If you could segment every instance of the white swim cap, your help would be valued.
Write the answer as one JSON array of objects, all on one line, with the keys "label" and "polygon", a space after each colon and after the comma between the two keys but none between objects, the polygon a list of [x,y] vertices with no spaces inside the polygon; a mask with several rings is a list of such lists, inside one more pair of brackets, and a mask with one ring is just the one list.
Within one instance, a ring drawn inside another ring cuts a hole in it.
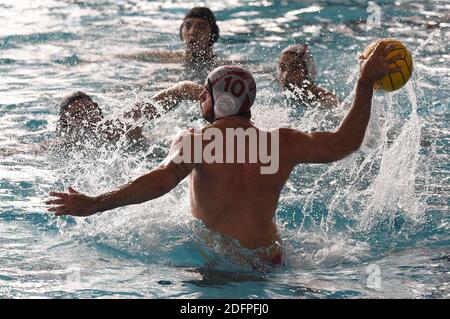
[{"label": "white swim cap", "polygon": [[281,53],[281,54],[290,53],[294,54],[300,57],[303,61],[305,65],[307,73],[306,75],[309,82],[314,83],[315,80],[317,75],[316,66],[313,58],[310,52],[308,45],[304,44],[294,44],[296,45],[291,45],[285,48]]},{"label": "white swim cap", "polygon": [[214,119],[218,119],[229,116],[241,114],[248,114],[255,100],[256,94],[256,83],[251,73],[243,68],[236,66],[228,66],[230,65],[217,68],[210,73],[207,79],[208,86],[208,90],[212,98],[213,102]]}]

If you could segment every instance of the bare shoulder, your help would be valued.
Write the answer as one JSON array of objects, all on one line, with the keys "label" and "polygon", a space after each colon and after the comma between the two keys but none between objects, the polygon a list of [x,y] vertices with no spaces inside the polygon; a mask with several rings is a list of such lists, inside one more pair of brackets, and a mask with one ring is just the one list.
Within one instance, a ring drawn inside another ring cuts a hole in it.
[{"label": "bare shoulder", "polygon": [[299,136],[300,135],[304,134],[304,133],[295,129],[291,128],[282,127],[270,131],[270,133],[273,137],[274,135],[278,138],[279,146],[279,147],[281,154],[285,154],[289,153],[289,150],[293,147]]},{"label": "bare shoulder", "polygon": [[280,154],[284,160],[294,165],[298,164],[299,162],[303,162],[308,159],[312,149],[315,147],[319,147],[315,140],[315,133],[309,133],[301,131],[296,129],[290,128],[280,128],[274,131],[278,131],[279,137],[279,141]]},{"label": "bare shoulder", "polygon": [[[165,168],[171,170],[176,173],[177,179],[181,176],[184,178],[194,167],[192,154],[185,153],[187,152],[191,153],[191,147],[185,147],[189,144],[192,145],[193,140],[195,133],[194,129],[189,129],[182,131],[175,135],[171,142],[169,154],[165,159],[160,165],[160,167]],[[185,172],[182,174],[179,172]]]},{"label": "bare shoulder", "polygon": [[183,140],[188,139],[190,139],[194,137],[196,133],[194,129],[193,128],[189,128],[189,129],[184,130],[177,133],[172,140],[171,145],[171,147],[175,146],[183,142]]},{"label": "bare shoulder", "polygon": [[295,140],[296,141],[299,139],[304,138],[308,138],[308,133],[306,133],[302,131],[296,129],[290,128],[281,127],[273,130],[269,133],[274,134],[278,134],[280,139],[280,143],[286,144],[286,146],[287,146]]}]

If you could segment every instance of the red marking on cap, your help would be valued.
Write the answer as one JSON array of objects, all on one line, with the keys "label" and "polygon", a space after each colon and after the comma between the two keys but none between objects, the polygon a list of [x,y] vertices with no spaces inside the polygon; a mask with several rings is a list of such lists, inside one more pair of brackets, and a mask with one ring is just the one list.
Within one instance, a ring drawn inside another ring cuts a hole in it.
[{"label": "red marking on cap", "polygon": [[249,97],[247,93],[246,97],[241,106],[239,109],[238,113],[242,113],[247,111],[249,110],[251,106],[250,104],[251,102]]}]

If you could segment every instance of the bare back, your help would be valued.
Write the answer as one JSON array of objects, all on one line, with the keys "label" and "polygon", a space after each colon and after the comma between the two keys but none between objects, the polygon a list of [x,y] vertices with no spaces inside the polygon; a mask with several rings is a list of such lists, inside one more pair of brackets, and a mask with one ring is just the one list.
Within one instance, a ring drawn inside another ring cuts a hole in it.
[{"label": "bare back", "polygon": [[[286,161],[282,158],[279,159],[279,169],[273,174],[261,174],[261,166],[268,166],[259,160],[255,163],[249,163],[248,158],[249,150],[247,146],[245,163],[203,163],[195,165],[190,178],[190,195],[191,205],[194,216],[202,220],[206,227],[239,240],[240,244],[247,248],[252,249],[271,246],[279,238],[274,218],[280,193],[291,171],[293,166],[286,165]],[[249,120],[241,117],[233,117],[207,127],[220,128],[226,141],[225,128],[240,128],[244,129],[251,128],[259,132],[263,132],[253,126]],[[271,144],[271,133],[268,133],[269,151]],[[223,145],[227,145],[225,140]],[[259,142],[257,146],[259,152]]]},{"label": "bare back", "polygon": [[[211,143],[202,143],[210,131],[204,128],[199,135],[191,130],[172,142],[168,157],[154,169],[131,182],[113,191],[93,197],[82,194],[70,187],[68,193],[51,192],[50,196],[57,197],[46,202],[47,205],[56,205],[48,209],[56,215],[88,216],[119,207],[142,203],[159,197],[169,192],[187,176],[191,175],[190,195],[193,214],[204,222],[207,227],[238,240],[245,247],[252,249],[272,246],[279,238],[273,218],[281,190],[295,165],[302,163],[328,163],[337,161],[358,150],[363,141],[370,117],[374,84],[386,74],[402,71],[394,63],[402,57],[400,53],[388,58],[393,51],[398,49],[392,44],[388,45],[381,41],[369,58],[360,61],[361,73],[356,85],[354,101],[349,111],[336,131],[305,133],[291,128],[283,128],[270,132],[271,136],[278,135],[278,169],[271,174],[265,175],[261,171],[266,161],[259,161],[237,164],[209,161],[196,164],[196,160],[182,161],[188,152],[184,152],[184,141],[196,140],[197,136],[201,136],[200,151],[205,152]],[[252,129],[257,131],[248,118],[229,115],[248,111],[253,102],[255,94],[246,96],[245,104],[228,103],[226,97],[213,108],[215,100],[212,95],[222,91],[212,89],[209,82],[199,97],[205,119],[214,119],[220,110],[222,118],[216,121],[211,126],[224,139],[222,131],[231,128]],[[213,72],[213,77],[223,76],[224,69],[237,69],[224,67]],[[231,81],[224,77],[223,91],[227,91]],[[231,94],[240,96],[238,85],[231,88]],[[244,149],[244,153],[253,154],[250,143],[250,150]],[[265,255],[275,262],[271,255]],[[251,80],[251,88],[256,84]],[[245,75],[247,70],[240,69]],[[252,79],[251,75],[246,79]]]}]

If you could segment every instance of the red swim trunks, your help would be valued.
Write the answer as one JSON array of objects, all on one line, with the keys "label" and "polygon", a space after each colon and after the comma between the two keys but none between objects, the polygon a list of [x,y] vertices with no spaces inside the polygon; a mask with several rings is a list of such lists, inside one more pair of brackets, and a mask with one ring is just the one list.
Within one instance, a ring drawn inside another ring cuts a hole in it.
[{"label": "red swim trunks", "polygon": [[271,260],[271,262],[275,265],[280,266],[284,266],[284,262],[283,253],[279,253],[275,255]]}]

